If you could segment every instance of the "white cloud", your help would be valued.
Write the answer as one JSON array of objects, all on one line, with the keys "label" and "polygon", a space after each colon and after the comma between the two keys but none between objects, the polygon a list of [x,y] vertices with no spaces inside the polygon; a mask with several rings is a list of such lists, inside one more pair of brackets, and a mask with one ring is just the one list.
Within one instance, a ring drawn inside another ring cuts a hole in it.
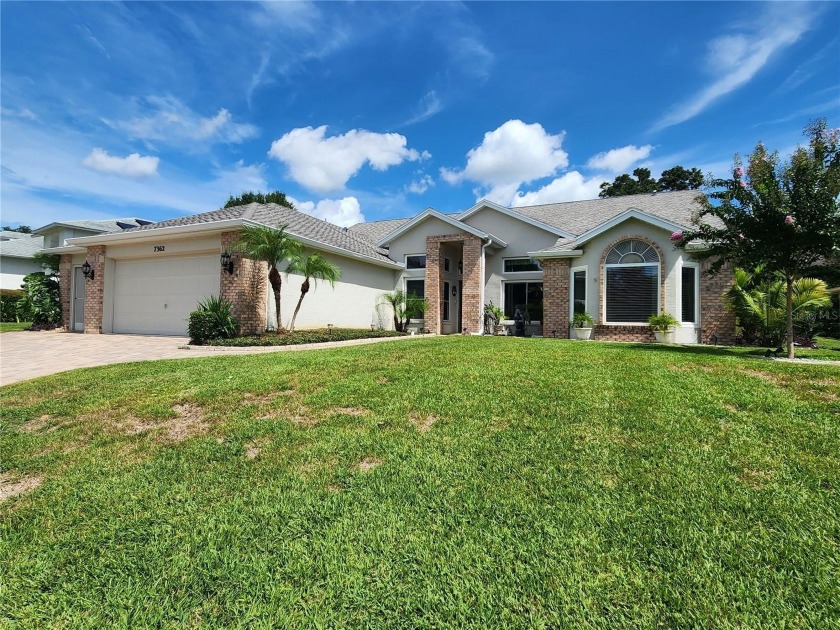
[{"label": "white cloud", "polygon": [[514,191],[522,184],[555,174],[557,170],[568,166],[568,155],[561,147],[564,134],[549,135],[539,123],[527,124],[519,120],[509,120],[494,131],[486,133],[481,144],[468,152],[466,166],[461,171],[441,168],[441,178],[453,185],[466,180],[478,183],[487,188],[495,195],[503,195]]},{"label": "white cloud", "polygon": [[224,143],[237,144],[256,136],[259,130],[254,125],[234,122],[231,113],[222,107],[214,116],[204,117],[195,112],[178,99],[171,96],[163,97],[153,96],[144,99],[143,106],[151,112],[123,121],[104,120],[109,126],[127,131],[133,138],[145,141],[159,141],[174,145],[185,144],[193,147],[197,143]]},{"label": "white cloud", "polygon": [[299,201],[291,197],[287,197],[299,211],[341,227],[347,227],[365,221],[364,216],[361,211],[360,204],[356,197],[349,196],[341,199],[324,199],[316,203],[311,201]]},{"label": "white cloud", "polygon": [[28,108],[24,107],[19,109],[2,108],[1,112],[3,116],[14,117],[38,122],[39,118],[34,112]]},{"label": "white cloud", "polygon": [[123,158],[109,155],[104,149],[94,148],[88,156],[83,160],[83,164],[92,170],[134,178],[141,178],[156,175],[159,162],[159,157],[141,156],[137,153],[133,153]]},{"label": "white cloud", "polygon": [[587,163],[588,168],[606,171],[612,173],[620,173],[624,172],[639,161],[648,157],[653,149],[652,145],[646,145],[639,147],[632,145],[627,146],[600,153],[592,157]]},{"label": "white cloud", "polygon": [[417,112],[404,124],[409,125],[424,121],[440,112],[443,108],[443,104],[436,90],[433,89],[427,92],[420,100],[418,105]]},{"label": "white cloud", "polygon": [[355,128],[339,136],[325,137],[327,125],[315,128],[309,127],[294,129],[273,142],[268,154],[284,163],[288,167],[291,178],[312,191],[323,193],[342,189],[351,178],[367,163],[375,170],[382,171],[406,161],[416,161],[430,157],[429,153],[407,148],[407,138],[397,133],[377,133]]},{"label": "white cloud", "polygon": [[407,191],[416,194],[422,194],[435,185],[433,178],[427,174],[420,174],[419,178],[411,182],[406,188]]},{"label": "white cloud", "polygon": [[591,178],[587,178],[577,171],[570,171],[555,179],[545,186],[535,191],[523,193],[517,192],[509,204],[513,207],[518,207],[597,198],[603,178],[598,176]]},{"label": "white cloud", "polygon": [[652,126],[652,131],[657,131],[686,121],[698,115],[716,101],[749,82],[768,62],[775,53],[793,44],[809,29],[812,20],[811,9],[804,3],[770,3],[764,14],[755,17],[750,23],[759,26],[754,32],[725,35],[712,40],[709,44],[705,65],[708,73],[715,78],[712,83],[684,102],[674,107]]}]

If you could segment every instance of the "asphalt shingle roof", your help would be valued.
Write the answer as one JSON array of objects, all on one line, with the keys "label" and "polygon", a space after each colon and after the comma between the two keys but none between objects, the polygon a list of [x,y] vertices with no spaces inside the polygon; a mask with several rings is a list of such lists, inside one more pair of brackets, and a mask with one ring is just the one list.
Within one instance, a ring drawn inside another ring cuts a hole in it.
[{"label": "asphalt shingle roof", "polygon": [[696,200],[699,191],[678,191],[652,194],[631,195],[604,199],[577,201],[513,208],[513,211],[576,235],[580,235],[617,216],[632,208],[684,227],[692,227],[692,217],[701,209]]},{"label": "asphalt shingle roof", "polygon": [[288,232],[294,236],[305,238],[375,259],[388,260],[387,250],[377,247],[370,242],[345,229],[295,210],[275,204],[261,204],[253,203],[248,205],[225,208],[210,212],[176,218],[132,229],[126,232],[155,230],[161,228],[191,225],[236,219],[248,219],[275,228],[285,225]]},{"label": "asphalt shingle roof", "polygon": [[40,228],[34,231],[37,233],[53,225],[57,225],[66,226],[103,233],[122,232],[123,228],[117,224],[119,223],[139,225],[146,220],[133,217],[129,218],[125,218],[102,220],[80,220],[58,221]]},{"label": "asphalt shingle roof", "polygon": [[44,240],[43,235],[23,238],[15,238],[5,241],[0,241],[0,256],[4,256],[18,258],[32,258],[34,254],[44,248]]}]

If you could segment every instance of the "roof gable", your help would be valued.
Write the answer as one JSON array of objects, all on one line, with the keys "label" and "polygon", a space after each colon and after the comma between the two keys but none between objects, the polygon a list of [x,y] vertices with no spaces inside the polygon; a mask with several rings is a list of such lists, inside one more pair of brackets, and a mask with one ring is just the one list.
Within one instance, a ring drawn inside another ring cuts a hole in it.
[{"label": "roof gable", "polygon": [[528,224],[560,237],[572,237],[574,234],[534,218],[525,215],[513,209],[507,208],[486,199],[482,199],[466,211],[457,216],[457,219],[462,222],[484,209],[488,209]]},{"label": "roof gable", "polygon": [[380,239],[376,244],[381,247],[386,245],[394,240],[430,218],[434,218],[452,226],[457,230],[466,232],[483,239],[489,238],[488,234],[464,223],[456,219],[443,214],[436,210],[429,208],[407,222],[403,223]]},{"label": "roof gable", "polygon": [[616,226],[629,220],[634,219],[654,226],[670,232],[682,228],[679,224],[669,221],[663,219],[635,208],[629,208],[628,210],[600,224],[575,238],[575,245],[581,245]]}]

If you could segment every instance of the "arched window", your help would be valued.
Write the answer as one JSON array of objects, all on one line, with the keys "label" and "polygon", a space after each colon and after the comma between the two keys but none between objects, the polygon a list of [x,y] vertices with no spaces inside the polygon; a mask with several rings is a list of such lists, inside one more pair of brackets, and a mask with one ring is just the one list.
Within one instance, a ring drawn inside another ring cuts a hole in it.
[{"label": "arched window", "polygon": [[606,288],[606,323],[619,323],[645,324],[650,316],[658,313],[660,281],[660,259],[656,248],[641,240],[629,239],[620,242],[610,249],[605,259]]}]

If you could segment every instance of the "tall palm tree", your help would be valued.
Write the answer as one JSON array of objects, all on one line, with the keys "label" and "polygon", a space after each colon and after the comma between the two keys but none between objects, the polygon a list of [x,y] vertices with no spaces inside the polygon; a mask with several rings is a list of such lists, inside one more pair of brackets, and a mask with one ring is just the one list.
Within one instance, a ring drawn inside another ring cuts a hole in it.
[{"label": "tall palm tree", "polygon": [[310,289],[310,279],[317,279],[326,280],[333,288],[336,281],[340,278],[341,272],[337,266],[316,252],[313,253],[305,253],[292,257],[286,273],[298,273],[304,276],[304,280],[301,286],[301,293],[288,330],[293,333],[296,318],[300,309],[302,301]]},{"label": "tall palm tree", "polygon": [[276,330],[282,330],[281,313],[281,293],[282,279],[277,267],[286,261],[298,257],[302,249],[301,244],[285,232],[286,226],[281,226],[277,229],[261,225],[243,227],[240,239],[236,246],[245,257],[266,262],[269,267],[268,279],[271,285],[274,296],[276,313]]}]

